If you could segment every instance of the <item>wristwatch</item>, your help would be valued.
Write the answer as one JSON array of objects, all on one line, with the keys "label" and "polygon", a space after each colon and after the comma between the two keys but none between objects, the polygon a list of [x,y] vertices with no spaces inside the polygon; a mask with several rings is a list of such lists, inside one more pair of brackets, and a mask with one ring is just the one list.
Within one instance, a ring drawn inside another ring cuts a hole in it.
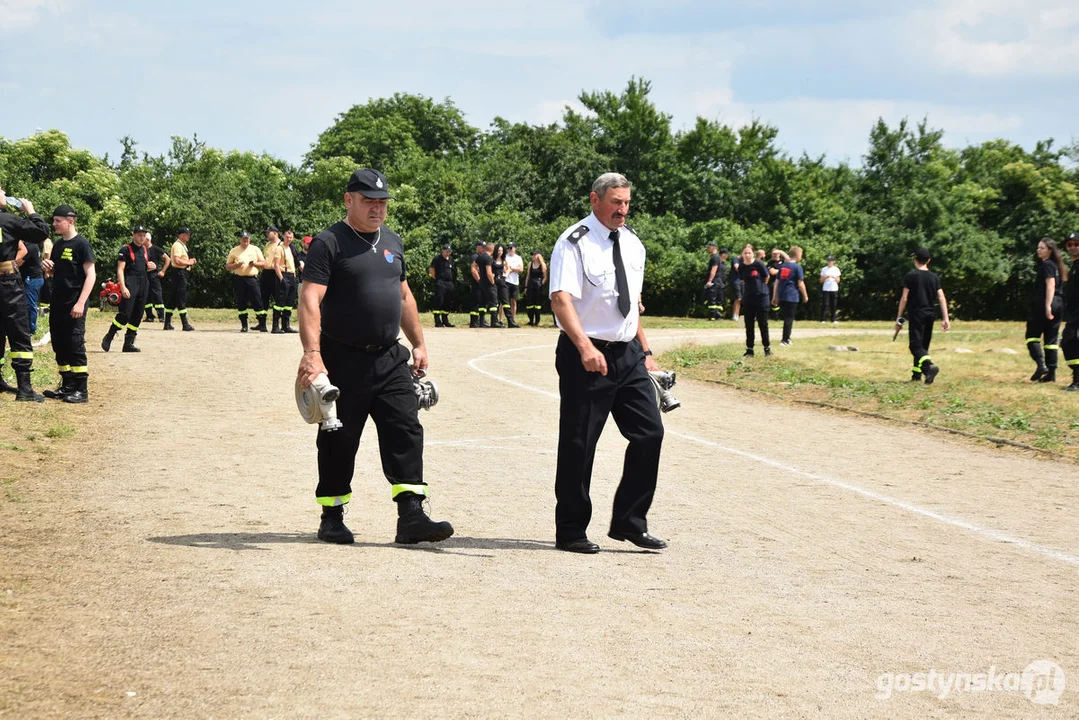
[{"label": "wristwatch", "polygon": [[647,356],[653,356],[653,352],[649,349],[648,350],[644,350],[644,355]]}]

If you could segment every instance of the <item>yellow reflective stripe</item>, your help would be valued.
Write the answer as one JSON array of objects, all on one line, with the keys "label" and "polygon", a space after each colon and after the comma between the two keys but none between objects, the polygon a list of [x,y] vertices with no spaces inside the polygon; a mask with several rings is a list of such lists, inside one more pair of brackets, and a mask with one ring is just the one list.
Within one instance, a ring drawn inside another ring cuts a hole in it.
[{"label": "yellow reflective stripe", "polygon": [[58,365],[57,368],[59,372],[67,372],[71,371],[71,367],[67,365]]},{"label": "yellow reflective stripe", "polygon": [[71,366],[67,369],[74,374],[88,374],[88,366]]},{"label": "yellow reflective stripe", "polygon": [[919,366],[915,366],[913,369],[913,373],[917,374],[921,374],[921,369]]},{"label": "yellow reflective stripe", "polygon": [[136,332],[140,329],[136,326],[129,324],[125,328],[131,331]]},{"label": "yellow reflective stripe", "polygon": [[12,359],[33,359],[34,355],[32,351],[27,352],[13,351],[9,351],[8,356]]},{"label": "yellow reflective stripe", "polygon": [[1036,337],[1034,338],[1027,338],[1026,341],[1027,344],[1040,342],[1040,338]]},{"label": "yellow reflective stripe", "polygon": [[1070,366],[1079,366],[1079,358],[1074,359],[1068,360],[1067,359],[1066,364]]},{"label": "yellow reflective stripe", "polygon": [[316,500],[319,505],[330,507],[340,506],[346,504],[351,501],[352,494],[351,493],[341,496],[335,496],[317,497]]},{"label": "yellow reflective stripe", "polygon": [[116,327],[118,329],[124,329],[125,325],[121,324],[114,318],[112,322],[112,325]]},{"label": "yellow reflective stripe", "polygon": [[1043,346],[1045,350],[1058,350],[1060,346],[1053,344],[1047,344]]},{"label": "yellow reflective stripe", "polygon": [[931,360],[930,356],[928,355],[927,355],[920,358],[916,361],[916,363],[919,367],[925,363],[927,361]]},{"label": "yellow reflective stripe", "polygon": [[187,314],[187,310],[185,307],[184,309],[180,309],[178,312],[178,314]]},{"label": "yellow reflective stripe", "polygon": [[391,499],[395,499],[398,495],[406,492],[410,492],[422,497],[424,496],[428,496],[428,486],[424,485],[402,484],[395,484],[391,486]]}]

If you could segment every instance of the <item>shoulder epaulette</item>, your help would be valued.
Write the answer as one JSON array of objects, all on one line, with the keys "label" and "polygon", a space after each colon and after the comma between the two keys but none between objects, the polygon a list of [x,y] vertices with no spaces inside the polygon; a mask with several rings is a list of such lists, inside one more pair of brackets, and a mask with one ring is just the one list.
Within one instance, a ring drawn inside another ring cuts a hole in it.
[{"label": "shoulder epaulette", "polygon": [[567,238],[571,243],[576,245],[582,237],[584,237],[589,231],[589,226],[582,224],[573,230]]}]

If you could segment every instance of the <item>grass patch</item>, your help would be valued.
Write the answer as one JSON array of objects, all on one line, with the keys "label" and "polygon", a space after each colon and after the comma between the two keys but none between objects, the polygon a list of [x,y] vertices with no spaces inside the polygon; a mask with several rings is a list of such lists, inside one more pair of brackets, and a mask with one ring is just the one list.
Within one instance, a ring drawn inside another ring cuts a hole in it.
[{"label": "grass patch", "polygon": [[45,436],[51,439],[61,439],[73,436],[76,432],[76,427],[64,423],[58,423],[51,426],[45,431]]},{"label": "grass patch", "polygon": [[[759,390],[787,400],[826,404],[901,420],[934,424],[988,438],[999,438],[1053,451],[1079,461],[1079,394],[1063,393],[1064,379],[1054,384],[1029,383],[1032,364],[1025,352],[1022,326],[1016,323],[981,322],[960,324],[951,333],[936,333],[930,353],[942,370],[934,386],[909,381],[911,361],[904,334],[892,343],[889,323],[862,323],[841,326],[842,333],[819,337],[799,337],[796,325],[793,347],[774,346],[774,356],[743,358],[741,344],[679,347],[661,356],[660,364],[688,378],[724,382],[740,388]],[[857,352],[835,352],[828,346],[845,345],[858,347]]]}]

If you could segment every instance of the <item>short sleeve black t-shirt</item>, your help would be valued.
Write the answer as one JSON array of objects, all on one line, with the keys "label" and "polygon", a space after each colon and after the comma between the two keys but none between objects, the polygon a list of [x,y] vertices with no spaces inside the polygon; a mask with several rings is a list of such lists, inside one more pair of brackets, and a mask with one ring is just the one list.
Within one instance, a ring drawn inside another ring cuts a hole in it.
[{"label": "short sleeve black t-shirt", "polygon": [[21,269],[21,274],[24,279],[42,278],[43,276],[41,265],[41,247],[35,243],[31,242],[29,243],[23,243],[27,250]]},{"label": "short sleeve black t-shirt", "polygon": [[451,258],[447,258],[440,254],[435,256],[431,263],[430,267],[435,270],[435,277],[436,281],[447,281],[451,282],[455,280],[455,268]]},{"label": "short sleeve black t-shirt", "polygon": [[1064,320],[1068,322],[1074,322],[1079,321],[1079,259],[1073,261],[1069,273],[1069,280],[1066,285],[1064,301]]},{"label": "short sleeve black t-shirt", "polygon": [[908,271],[904,278],[904,286],[908,291],[907,309],[911,316],[929,314],[933,313],[938,293],[941,289],[939,278],[936,274],[928,270],[915,270]]},{"label": "short sleeve black t-shirt", "polygon": [[[769,272],[768,281],[770,285],[778,276],[778,274],[783,264],[783,260],[770,260],[767,265]],[[776,274],[773,275],[772,271],[775,271]]]},{"label": "short sleeve black t-shirt", "polygon": [[732,284],[736,284],[740,285],[742,281],[740,274],[741,260],[737,257],[731,258],[731,272]]},{"label": "short sleeve black t-shirt", "polygon": [[53,262],[52,302],[54,306],[66,303],[72,303],[78,298],[85,280],[84,263],[94,262],[95,258],[89,243],[83,236],[77,234],[69,240],[59,238],[53,246],[50,257]]},{"label": "short sleeve black t-shirt", "polygon": [[1050,278],[1055,279],[1055,296],[1061,296],[1063,291],[1059,269],[1050,258],[1040,262],[1037,271],[1034,289],[1031,299],[1032,306],[1039,308],[1044,307],[1047,282]]},{"label": "short sleeve black t-shirt", "polygon": [[148,250],[145,248],[137,246],[132,242],[121,247],[117,255],[117,260],[125,262],[125,279],[130,279],[132,272],[138,272],[147,273]]},{"label": "short sleeve black t-shirt", "polygon": [[712,267],[716,268],[714,277],[712,278],[712,282],[721,285],[725,284],[725,275],[722,261],[717,253],[710,256],[705,274],[705,281],[707,282],[712,272]]},{"label": "short sleeve black t-shirt", "polygon": [[759,259],[750,264],[740,264],[738,273],[743,286],[743,304],[762,308],[770,306],[770,293],[767,283],[768,271],[766,265]]},{"label": "short sleeve black t-shirt", "polygon": [[396,341],[399,334],[402,313],[401,284],[406,278],[403,242],[400,236],[384,227],[377,233],[358,233],[342,220],[318,234],[310,244],[304,271],[304,281],[327,286],[321,307],[321,332],[339,342],[358,347],[369,345],[389,345]]},{"label": "short sleeve black t-shirt", "polygon": [[492,284],[487,275],[487,268],[492,267],[493,263],[491,256],[485,253],[482,253],[477,255],[475,260],[479,274],[479,285],[485,287],[490,287]]},{"label": "short sleeve black t-shirt", "polygon": [[146,249],[149,261],[155,263],[157,269],[147,272],[155,274],[163,269],[164,263],[164,258],[167,254],[160,246],[152,245]]}]

